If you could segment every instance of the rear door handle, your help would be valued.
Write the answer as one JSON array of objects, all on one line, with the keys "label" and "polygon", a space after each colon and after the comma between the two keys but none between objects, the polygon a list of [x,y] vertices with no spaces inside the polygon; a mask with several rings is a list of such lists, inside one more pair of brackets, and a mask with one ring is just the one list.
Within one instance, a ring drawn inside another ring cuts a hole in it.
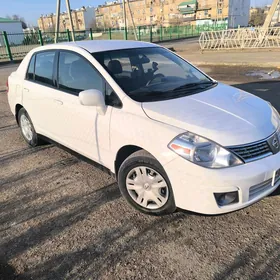
[{"label": "rear door handle", "polygon": [[54,102],[59,105],[63,105],[63,102],[60,100],[55,99]]},{"label": "rear door handle", "polygon": [[29,89],[28,88],[24,88],[24,91],[29,92]]}]

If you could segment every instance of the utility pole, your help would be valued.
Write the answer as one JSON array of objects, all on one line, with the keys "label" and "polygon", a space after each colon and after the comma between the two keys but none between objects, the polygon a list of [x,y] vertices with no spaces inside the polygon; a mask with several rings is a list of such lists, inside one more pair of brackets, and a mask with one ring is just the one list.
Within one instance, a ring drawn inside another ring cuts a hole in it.
[{"label": "utility pole", "polygon": [[259,44],[262,44],[266,37],[267,33],[269,27],[273,17],[276,11],[278,5],[280,1],[280,0],[274,0],[270,9],[268,13],[265,21],[260,33],[259,38]]},{"label": "utility pole", "polygon": [[160,3],[160,11],[161,13],[160,24],[162,28],[164,21],[164,4],[162,0]]},{"label": "utility pole", "polygon": [[123,0],[123,14],[124,28],[124,39],[127,40],[127,24],[126,11],[125,4],[125,0]]},{"label": "utility pole", "polygon": [[60,0],[57,0],[56,14],[56,18],[55,33],[55,43],[59,42],[58,41],[59,28],[60,24]]},{"label": "utility pole", "polygon": [[279,24],[280,20],[280,4],[278,7],[278,16],[277,21]]},{"label": "utility pole", "polygon": [[150,26],[152,29],[153,19],[153,1],[155,0],[151,0],[150,5]]},{"label": "utility pole", "polygon": [[269,27],[273,17],[277,9],[278,5],[280,2],[280,0],[274,0],[268,14],[267,15],[265,22],[263,26],[263,30],[267,30]]},{"label": "utility pole", "polygon": [[69,18],[71,30],[70,29],[72,37],[72,41],[75,41],[74,29],[73,25],[72,14],[71,12],[69,0],[66,0],[66,5]]},{"label": "utility pole", "polygon": [[[60,19],[60,12],[61,0],[57,0],[56,14],[56,18],[55,35],[55,43],[57,43],[58,39],[59,31],[60,23],[59,25]],[[71,30],[72,37],[72,41],[75,41],[74,29],[73,24],[72,15],[70,7],[70,3],[69,0],[66,0],[66,5],[69,18]]]},{"label": "utility pole", "polygon": [[135,40],[138,40],[137,35],[137,33],[134,21],[132,14],[131,8],[130,5],[129,0],[127,0],[127,3],[131,19],[132,24],[134,31]]}]

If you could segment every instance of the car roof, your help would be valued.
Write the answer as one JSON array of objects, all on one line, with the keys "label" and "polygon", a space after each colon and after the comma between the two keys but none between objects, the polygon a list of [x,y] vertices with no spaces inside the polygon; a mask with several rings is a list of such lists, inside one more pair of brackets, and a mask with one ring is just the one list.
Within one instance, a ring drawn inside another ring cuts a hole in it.
[{"label": "car roof", "polygon": [[46,49],[49,48],[53,48],[54,45],[57,47],[60,45],[64,45],[64,48],[68,46],[71,47],[79,47],[84,49],[91,53],[94,53],[103,51],[107,51],[125,49],[137,48],[154,47],[158,45],[156,45],[151,43],[136,41],[114,40],[84,40],[86,41],[67,42],[59,43],[57,44],[52,44],[45,47]]}]

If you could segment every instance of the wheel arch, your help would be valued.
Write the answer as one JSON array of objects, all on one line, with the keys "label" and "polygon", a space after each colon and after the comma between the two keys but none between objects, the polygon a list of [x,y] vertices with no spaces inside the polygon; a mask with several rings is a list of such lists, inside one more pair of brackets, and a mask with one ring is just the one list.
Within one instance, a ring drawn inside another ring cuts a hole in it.
[{"label": "wheel arch", "polygon": [[22,108],[24,107],[20,104],[16,104],[15,109],[15,117],[18,124],[19,124],[18,119],[18,114],[21,108]]},{"label": "wheel arch", "polygon": [[132,154],[137,151],[141,150],[145,150],[142,147],[134,145],[127,145],[122,147],[118,150],[115,161],[115,174],[117,179],[118,177],[118,172],[121,165],[125,160],[127,158]]}]

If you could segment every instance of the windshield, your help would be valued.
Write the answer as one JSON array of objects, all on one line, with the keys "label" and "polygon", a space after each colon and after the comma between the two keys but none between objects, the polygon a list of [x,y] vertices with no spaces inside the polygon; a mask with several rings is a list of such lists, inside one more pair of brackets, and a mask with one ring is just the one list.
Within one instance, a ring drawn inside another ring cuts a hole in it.
[{"label": "windshield", "polygon": [[190,95],[203,91],[215,85],[215,83],[191,65],[173,53],[161,47],[150,47],[148,48],[141,48],[109,51],[96,53],[92,54],[103,66],[125,92],[133,99],[140,102],[158,101]]}]

